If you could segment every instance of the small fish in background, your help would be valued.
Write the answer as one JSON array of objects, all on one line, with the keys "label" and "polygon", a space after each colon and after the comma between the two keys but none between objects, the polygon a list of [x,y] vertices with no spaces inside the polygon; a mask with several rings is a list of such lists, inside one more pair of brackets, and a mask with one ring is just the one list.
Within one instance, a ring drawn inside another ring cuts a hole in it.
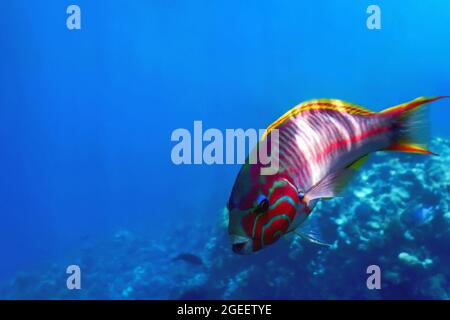
[{"label": "small fish in background", "polygon": [[199,256],[189,253],[180,253],[171,259],[171,261],[183,261],[191,265],[198,266],[203,266],[205,265],[203,261]]},{"label": "small fish in background", "polygon": [[418,206],[420,207],[412,208],[407,208],[401,215],[401,217],[402,221],[412,226],[417,227],[422,226],[429,223],[434,217],[434,207],[426,207]]},{"label": "small fish in background", "polygon": [[[293,233],[310,242],[321,245],[329,246],[310,231],[302,229],[304,222],[309,219],[317,201],[331,199],[338,196],[371,153],[379,151],[396,151],[423,154],[434,154],[425,148],[428,141],[427,122],[421,107],[426,104],[448,96],[424,97],[386,109],[380,112],[374,112],[357,105],[335,99],[320,99],[303,102],[286,113],[268,127],[237,176],[227,206],[229,217],[228,229],[233,251],[239,254],[250,254],[276,242],[286,234]],[[262,174],[263,165],[260,160],[250,164],[249,159],[258,159],[255,155],[260,147],[264,148],[263,143],[267,143],[267,149],[271,153],[272,143],[278,150],[279,171],[269,176]],[[424,208],[415,213],[418,220],[426,221],[431,211]],[[278,134],[273,134],[275,128]]]}]

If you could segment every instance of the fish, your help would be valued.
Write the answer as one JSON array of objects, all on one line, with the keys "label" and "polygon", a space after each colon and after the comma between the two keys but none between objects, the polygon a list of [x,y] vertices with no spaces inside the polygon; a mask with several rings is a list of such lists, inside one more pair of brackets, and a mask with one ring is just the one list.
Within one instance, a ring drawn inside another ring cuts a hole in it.
[{"label": "fish", "polygon": [[[324,246],[331,246],[315,236],[313,232],[302,231],[302,226],[306,220],[311,218],[316,202],[322,200],[331,200],[339,195],[370,155],[378,151],[395,151],[428,155],[435,155],[427,149],[428,133],[428,122],[424,106],[429,103],[450,96],[437,96],[435,97],[423,97],[377,112],[372,111],[361,106],[337,99],[316,99],[303,102],[287,112],[268,127],[241,167],[235,181],[227,204],[228,216],[228,231],[233,252],[245,255],[258,251],[276,242],[285,235],[293,233],[312,243]],[[278,157],[278,170],[272,174],[262,174],[263,163],[256,154],[264,142],[267,146],[267,150]]]},{"label": "fish", "polygon": [[199,266],[203,266],[204,264],[203,260],[198,256],[190,253],[181,253],[172,258],[172,261],[183,261],[192,265]]},{"label": "fish", "polygon": [[424,207],[420,206],[420,207],[414,209],[410,208],[407,209],[402,213],[401,217],[405,223],[409,224],[414,227],[418,227],[426,224],[430,222],[434,217],[434,207]]}]

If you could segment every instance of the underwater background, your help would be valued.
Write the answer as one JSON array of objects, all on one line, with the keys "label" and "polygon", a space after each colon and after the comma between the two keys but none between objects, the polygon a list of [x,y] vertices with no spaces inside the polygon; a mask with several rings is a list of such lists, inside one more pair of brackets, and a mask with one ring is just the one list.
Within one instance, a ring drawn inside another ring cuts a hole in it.
[{"label": "underwater background", "polygon": [[[227,217],[224,208],[240,166],[236,165],[173,165],[171,133],[178,128],[192,129],[194,120],[203,120],[203,128],[264,128],[295,104],[313,98],[328,97],[346,100],[376,111],[423,96],[450,95],[450,4],[447,0],[419,1],[344,0],[336,1],[213,1],[149,0],[117,1],[59,0],[33,1],[17,0],[0,2],[0,299],[446,299],[450,299],[450,100],[435,101],[429,108],[432,140],[430,147],[439,157],[381,152],[372,157],[338,200],[320,202],[314,211],[326,240],[335,243],[329,250],[294,238],[279,242],[249,257],[232,254],[226,228]],[[81,7],[81,30],[66,29],[66,8],[73,3]],[[367,266],[375,264],[381,266],[381,290],[367,290]],[[82,290],[68,290],[66,268],[73,264],[80,265]],[[367,29],[367,6],[374,4],[381,8],[381,30]]]}]

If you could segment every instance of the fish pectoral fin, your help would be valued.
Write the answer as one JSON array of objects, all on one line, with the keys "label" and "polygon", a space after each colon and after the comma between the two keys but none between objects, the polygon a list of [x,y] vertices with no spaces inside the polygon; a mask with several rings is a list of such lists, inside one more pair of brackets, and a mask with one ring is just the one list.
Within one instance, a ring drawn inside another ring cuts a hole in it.
[{"label": "fish pectoral fin", "polygon": [[303,199],[309,207],[310,202],[316,199],[328,199],[336,197],[340,193],[351,178],[355,174],[356,170],[351,167],[347,167],[340,170],[329,174],[320,181],[309,190],[305,194]]},{"label": "fish pectoral fin", "polygon": [[368,154],[359,158],[348,165],[344,168],[335,172],[331,173],[326,176],[309,190],[305,194],[303,199],[308,205],[312,200],[319,199],[323,199],[328,200],[333,198],[337,196],[343,189],[348,183],[353,176],[362,165],[368,158]]},{"label": "fish pectoral fin", "polygon": [[292,231],[297,235],[301,237],[303,239],[309,242],[320,246],[327,247],[329,247],[328,248],[332,246],[331,244],[325,242],[315,235],[310,233],[305,233],[301,231],[297,230]]}]

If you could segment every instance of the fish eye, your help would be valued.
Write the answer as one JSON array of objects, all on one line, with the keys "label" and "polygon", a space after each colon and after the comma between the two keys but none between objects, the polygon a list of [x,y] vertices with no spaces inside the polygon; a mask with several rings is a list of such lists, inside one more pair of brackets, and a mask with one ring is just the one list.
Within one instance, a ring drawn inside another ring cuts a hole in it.
[{"label": "fish eye", "polygon": [[269,202],[267,198],[263,196],[260,195],[258,198],[257,202],[257,206],[255,210],[258,213],[262,213],[268,210],[269,206]]}]

